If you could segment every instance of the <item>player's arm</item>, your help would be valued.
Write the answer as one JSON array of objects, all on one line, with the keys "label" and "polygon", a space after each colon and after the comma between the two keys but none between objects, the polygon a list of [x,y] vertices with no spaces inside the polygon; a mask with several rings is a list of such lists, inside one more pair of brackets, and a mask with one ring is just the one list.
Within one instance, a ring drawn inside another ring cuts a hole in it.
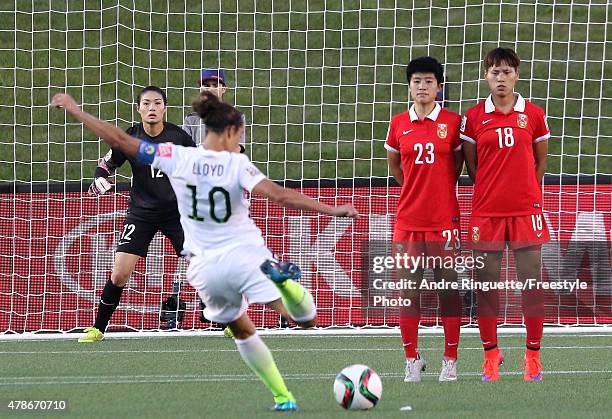
[{"label": "player's arm", "polygon": [[535,164],[536,175],[539,183],[541,183],[546,170],[547,164],[548,141],[540,141],[533,144],[533,149]]},{"label": "player's arm", "polygon": [[246,117],[244,113],[242,115],[243,127],[244,127],[239,144],[239,148],[240,148],[239,152],[244,154],[246,150],[245,146],[246,142]]},{"label": "player's arm", "polygon": [[463,146],[459,148],[459,149],[454,151],[453,154],[454,158],[455,166],[456,179],[458,179],[462,172],[463,171],[464,161],[463,151],[462,150]]},{"label": "player's arm", "polygon": [[396,122],[396,118],[393,118],[390,123],[389,126],[384,147],[387,151],[387,160],[389,169],[392,175],[401,187],[404,181],[404,174],[401,165],[401,158],[399,142],[395,133],[396,131],[395,126]]},{"label": "player's arm", "polygon": [[333,216],[342,217],[347,217],[356,218],[358,214],[355,208],[351,205],[344,205],[336,207],[327,205],[291,189],[284,188],[267,179],[263,179],[253,188],[252,192],[275,202],[284,207],[306,211],[312,211]]},{"label": "player's arm", "polygon": [[192,137],[188,135],[185,130],[185,132],[180,132],[180,144],[186,147],[197,147],[196,143],[193,141]]},{"label": "player's arm", "polygon": [[198,143],[197,142],[195,136],[195,130],[194,123],[192,120],[192,114],[188,114],[185,118],[182,126],[181,127],[191,139],[194,144]]},{"label": "player's arm", "polygon": [[401,157],[399,153],[390,151],[387,151],[388,166],[391,173],[400,186],[402,186],[404,181],[404,176],[403,171],[401,167]]},{"label": "player's arm", "polygon": [[545,173],[547,165],[548,141],[551,135],[545,115],[542,110],[540,117],[534,133],[535,138],[533,144],[533,150],[535,165],[536,176],[540,184]]},{"label": "player's arm", "polygon": [[129,157],[135,157],[137,154],[142,141],[129,135],[119,128],[109,123],[102,121],[91,115],[81,110],[77,104],[71,96],[67,94],[55,94],[49,106],[63,108],[76,119],[82,123],[89,130],[113,148],[115,148],[119,150]]},{"label": "player's arm", "polygon": [[459,136],[462,141],[461,147],[463,152],[463,157],[468,174],[472,181],[475,182],[477,166],[477,149],[476,134],[471,123],[472,118],[469,119],[467,114],[462,117],[459,132],[460,130]]},{"label": "player's arm", "polygon": [[475,143],[464,141],[462,145],[463,155],[468,174],[472,181],[475,182],[475,179],[477,167],[477,147]]}]

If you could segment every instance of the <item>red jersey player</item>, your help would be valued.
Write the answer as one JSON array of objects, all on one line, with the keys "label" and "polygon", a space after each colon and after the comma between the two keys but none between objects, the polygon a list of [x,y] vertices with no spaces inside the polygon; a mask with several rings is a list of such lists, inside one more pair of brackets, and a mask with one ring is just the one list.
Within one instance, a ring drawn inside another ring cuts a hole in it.
[{"label": "red jersey player", "polygon": [[[468,172],[475,184],[472,214],[469,231],[475,256],[484,258],[484,267],[476,273],[478,281],[490,283],[499,281],[501,261],[506,244],[513,250],[518,280],[524,283],[528,279],[541,280],[541,244],[549,240],[549,233],[542,214],[542,200],[541,181],[546,167],[547,141],[550,136],[544,111],[514,92],[514,86],[519,77],[518,68],[521,60],[512,49],[495,48],[484,57],[485,78],[492,93],[487,99],[467,111],[461,125],[461,138],[464,142],[464,154]],[[542,369],[539,354],[544,318],[543,294],[540,288],[522,290],[522,303],[527,333],[524,377],[525,381],[542,380]],[[497,346],[497,317],[499,309],[497,289],[484,292],[478,291],[478,320],[481,338],[485,353],[482,381],[496,381],[499,377],[499,366],[504,360]]]},{"label": "red jersey player", "polygon": [[[411,61],[406,69],[410,95],[414,103],[408,111],[394,116],[391,121],[385,145],[390,171],[401,187],[401,191],[394,230],[394,248],[414,256],[439,256],[453,258],[459,248],[459,209],[456,196],[456,180],[463,167],[463,159],[459,134],[460,116],[443,108],[435,101],[443,81],[443,68],[433,57],[420,57]],[[398,271],[402,278],[413,282],[417,289],[413,290],[402,289],[402,297],[411,299],[411,305],[400,310],[400,327],[406,358],[405,382],[416,382],[421,380],[421,373],[425,368],[425,361],[420,357],[417,346],[420,317],[420,299],[418,288],[422,281],[425,268],[433,268],[436,282],[444,281],[448,284],[457,282],[457,274],[453,268],[446,268],[440,264],[436,266],[425,266],[421,264],[410,269]],[[459,292],[448,287],[438,291],[445,336],[445,348],[440,381],[453,381],[457,379],[456,371],[457,349],[459,339],[461,302]]]}]

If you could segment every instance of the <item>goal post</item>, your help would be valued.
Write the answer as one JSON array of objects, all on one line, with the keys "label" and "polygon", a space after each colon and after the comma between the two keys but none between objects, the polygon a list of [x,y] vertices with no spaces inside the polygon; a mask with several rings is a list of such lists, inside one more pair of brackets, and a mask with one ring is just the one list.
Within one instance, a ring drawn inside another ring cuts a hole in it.
[{"label": "goal post", "polygon": [[[582,275],[590,288],[572,293],[546,292],[547,325],[596,326],[612,324],[612,272],[610,265],[612,178],[612,64],[610,57],[610,6],[607,1],[502,1],[416,0],[408,2],[377,0],[311,2],[260,0],[255,1],[41,0],[29,2],[15,1],[0,5],[0,323],[0,333],[77,330],[92,325],[100,293],[112,269],[113,253],[126,209],[130,174],[127,164],[116,174],[114,192],[98,198],[85,194],[96,164],[107,148],[72,119],[46,106],[54,93],[65,91],[74,95],[87,111],[124,129],[138,121],[133,99],[140,88],[152,84],[162,87],[168,94],[167,120],[180,126],[196,91],[200,69],[219,66],[226,70],[229,100],[247,115],[247,153],[254,163],[272,179],[330,203],[353,202],[363,216],[354,222],[287,211],[254,197],[251,212],[272,250],[282,259],[297,261],[305,272],[303,283],[313,291],[323,327],[396,327],[398,315],[393,310],[371,313],[360,271],[363,242],[390,239],[399,190],[390,179],[383,144],[391,116],[407,108],[406,64],[414,56],[433,55],[445,65],[444,105],[461,114],[488,94],[482,79],[481,57],[498,44],[516,49],[522,60],[517,90],[545,110],[552,133],[544,192],[544,211],[554,239],[543,250],[545,280],[554,282],[566,275]],[[168,241],[157,235],[146,258],[139,262],[109,329],[158,330],[160,303],[170,294],[173,278],[184,278],[186,262],[176,259]],[[504,325],[521,325],[520,296],[510,290],[503,295],[500,319]],[[182,329],[207,329],[213,326],[199,321],[197,295],[187,286],[182,294],[189,304]],[[472,188],[464,178],[458,187],[464,240],[470,215]],[[257,326],[278,327],[279,317],[257,305],[251,309]],[[426,327],[440,325],[435,303],[423,317]],[[514,264],[504,261],[503,277],[514,278]],[[469,311],[463,324],[474,324]]]}]

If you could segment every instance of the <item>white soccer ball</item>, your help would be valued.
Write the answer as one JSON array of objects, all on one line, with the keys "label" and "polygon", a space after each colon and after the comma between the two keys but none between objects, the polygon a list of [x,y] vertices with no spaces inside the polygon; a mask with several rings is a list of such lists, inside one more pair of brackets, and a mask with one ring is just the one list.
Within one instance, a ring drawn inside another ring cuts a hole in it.
[{"label": "white soccer ball", "polygon": [[336,376],[334,384],[334,395],[336,400],[344,409],[355,410],[364,410],[373,408],[380,400],[382,393],[382,383],[380,378],[377,373],[366,365],[357,364],[346,367]]}]

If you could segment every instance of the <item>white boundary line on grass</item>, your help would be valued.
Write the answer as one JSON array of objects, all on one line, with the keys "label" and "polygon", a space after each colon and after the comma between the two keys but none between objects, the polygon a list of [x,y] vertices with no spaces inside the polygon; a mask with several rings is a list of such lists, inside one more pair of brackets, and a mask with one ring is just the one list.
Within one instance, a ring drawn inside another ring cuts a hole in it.
[{"label": "white boundary line on grass", "polygon": [[[141,375],[93,376],[56,376],[22,377],[0,377],[0,386],[52,385],[97,384],[128,384],[151,383],[209,382],[232,381],[260,381],[254,374],[218,374],[196,375],[186,374],[184,375]],[[336,374],[312,373],[289,373],[282,376],[288,380],[332,380]],[[559,371],[545,371],[543,375],[579,375],[612,374],[612,370],[563,370]],[[381,378],[393,378],[400,379],[404,377],[404,373],[380,373]],[[481,376],[482,372],[460,372],[459,377],[470,377]],[[500,372],[500,376],[513,376],[522,375],[524,371]],[[436,372],[430,372],[423,375],[430,376],[438,376]]]},{"label": "white boundary line on grass", "polygon": [[[132,354],[130,353],[145,354],[176,353],[219,353],[236,352],[236,348],[228,349],[207,349],[186,349],[164,350],[99,350],[93,349],[89,350],[57,351],[0,351],[0,355],[32,355],[61,354],[80,354],[87,355],[110,354]],[[269,348],[273,353],[293,352],[351,352],[392,351],[403,352],[400,344],[395,347],[388,347],[382,348],[378,347],[366,348]],[[542,350],[557,350],[612,349],[612,345],[603,345],[599,346],[543,346]],[[459,346],[459,351],[482,351],[482,347],[463,347]],[[501,346],[501,350],[525,350],[525,346],[513,346],[511,347]],[[440,351],[440,348],[419,348],[419,352]]]},{"label": "white boundary line on grass", "polygon": [[[382,335],[395,336],[400,334],[399,328],[332,328],[328,329],[262,329],[257,332],[262,336],[307,336],[311,337],[334,336],[378,336]],[[105,334],[105,338],[118,339],[123,339],[161,337],[179,337],[183,336],[206,337],[223,336],[223,331],[210,331],[194,330],[180,331],[153,331],[131,332],[110,332]],[[603,336],[607,334],[612,334],[612,326],[593,326],[567,327],[551,326],[544,328],[544,333],[548,335],[564,334],[573,336],[579,334],[586,337]],[[28,332],[20,334],[0,334],[0,341],[77,339],[80,333],[37,333]],[[526,331],[524,327],[508,328],[499,326],[497,334],[524,334]],[[443,335],[443,328],[421,328],[418,335]],[[462,335],[479,334],[478,327],[467,327],[460,330]]]}]

